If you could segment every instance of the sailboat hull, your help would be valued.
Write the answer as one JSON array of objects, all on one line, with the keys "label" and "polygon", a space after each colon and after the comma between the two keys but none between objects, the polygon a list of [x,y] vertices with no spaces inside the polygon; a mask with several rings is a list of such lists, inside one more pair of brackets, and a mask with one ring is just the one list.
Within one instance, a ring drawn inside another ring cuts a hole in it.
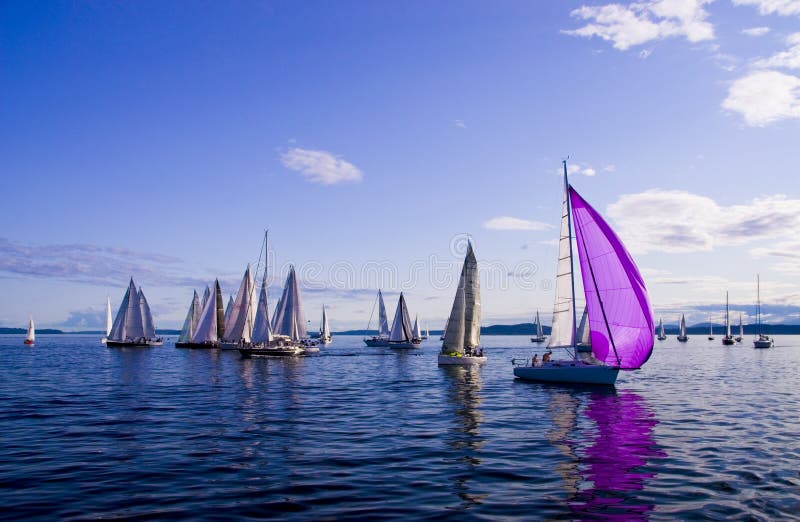
[{"label": "sailboat hull", "polygon": [[370,347],[388,347],[389,343],[388,339],[374,337],[370,339],[364,339],[365,344]]},{"label": "sailboat hull", "polygon": [[735,344],[735,340],[732,338],[728,338],[726,337],[722,339],[722,344],[727,346],[729,345],[733,345]]},{"label": "sailboat hull", "polygon": [[420,347],[421,341],[417,340],[417,341],[404,342],[400,342],[388,341],[388,347],[395,349],[415,349]]},{"label": "sailboat hull", "polygon": [[176,348],[204,349],[219,349],[220,347],[219,342],[207,342],[201,343],[185,342],[177,342],[175,345]]},{"label": "sailboat hull", "polygon": [[521,366],[514,368],[514,376],[523,380],[538,382],[583,384],[613,385],[616,381],[619,372],[619,368],[602,365],[588,364],[577,361],[551,361],[540,366],[530,367]]},{"label": "sailboat hull", "polygon": [[442,366],[445,365],[454,365],[471,366],[484,364],[487,360],[487,356],[469,356],[465,355],[461,356],[455,356],[440,354],[438,356],[438,365]]},{"label": "sailboat hull", "polygon": [[159,346],[163,344],[163,342],[149,339],[137,341],[116,341],[107,339],[105,343],[107,347],[144,347]]},{"label": "sailboat hull", "polygon": [[764,349],[771,348],[775,342],[771,339],[766,340],[764,339],[757,339],[755,340],[754,341],[754,348],[760,349]]},{"label": "sailboat hull", "polygon": [[658,339],[660,341],[666,340],[667,337],[665,336],[658,336],[657,340]]},{"label": "sailboat hull", "polygon": [[33,345],[34,343],[34,341],[27,339],[25,341],[24,339],[24,344],[27,345]]},{"label": "sailboat hull", "polygon": [[251,347],[247,348],[239,348],[239,351],[242,357],[265,356],[270,357],[282,357],[303,355],[306,350],[299,346],[290,345],[286,346]]},{"label": "sailboat hull", "polygon": [[544,337],[532,337],[530,341],[538,344],[545,342],[546,338]]},{"label": "sailboat hull", "polygon": [[680,342],[688,342],[688,337],[686,336],[678,336],[677,339]]}]

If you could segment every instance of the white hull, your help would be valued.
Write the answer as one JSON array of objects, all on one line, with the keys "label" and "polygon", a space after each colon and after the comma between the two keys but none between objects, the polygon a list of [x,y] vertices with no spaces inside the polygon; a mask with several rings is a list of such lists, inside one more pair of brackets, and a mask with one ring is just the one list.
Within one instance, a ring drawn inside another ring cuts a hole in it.
[{"label": "white hull", "polygon": [[311,345],[313,346],[305,346],[304,348],[304,352],[307,353],[318,353],[320,352],[320,348],[315,345]]},{"label": "white hull", "polygon": [[438,365],[463,365],[468,366],[484,364],[487,360],[487,356],[454,356],[439,354],[438,357]]},{"label": "white hull", "polygon": [[514,367],[514,375],[520,379],[539,382],[614,385],[620,368],[601,365],[588,364],[577,361],[552,361],[535,367],[525,366]]},{"label": "white hull", "polygon": [[765,340],[756,339],[755,341],[754,339],[754,348],[760,349],[771,348],[773,345],[773,339]]}]

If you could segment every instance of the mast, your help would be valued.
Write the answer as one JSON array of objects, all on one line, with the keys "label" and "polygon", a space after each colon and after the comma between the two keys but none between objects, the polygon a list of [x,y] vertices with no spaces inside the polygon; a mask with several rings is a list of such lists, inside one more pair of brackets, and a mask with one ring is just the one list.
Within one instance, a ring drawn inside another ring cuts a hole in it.
[{"label": "mast", "polygon": [[729,319],[729,302],[728,293],[726,290],[726,337],[730,338],[731,336],[730,324]]},{"label": "mast", "polygon": [[[574,266],[574,260],[572,242],[571,205],[569,195],[569,187],[566,160],[563,160],[564,182],[564,188],[566,197],[569,250],[570,270],[572,297],[572,344],[575,348],[576,340],[576,326],[577,320],[575,302],[576,304],[575,293]],[[578,357],[577,350],[574,350],[574,357],[577,361]]]},{"label": "mast", "polygon": [[759,336],[761,335],[760,309],[760,276],[761,275],[757,274],[757,328]]}]

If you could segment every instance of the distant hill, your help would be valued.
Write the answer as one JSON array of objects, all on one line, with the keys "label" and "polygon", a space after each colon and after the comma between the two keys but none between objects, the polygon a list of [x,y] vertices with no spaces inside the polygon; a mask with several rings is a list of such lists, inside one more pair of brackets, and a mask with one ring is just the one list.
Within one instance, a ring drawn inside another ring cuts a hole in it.
[{"label": "distant hill", "polygon": [[[522,323],[514,325],[494,325],[481,328],[481,335],[531,335],[535,332],[533,323]],[[351,335],[372,336],[377,335],[377,330],[347,330],[349,331],[332,332],[336,335]],[[439,337],[443,334],[443,330],[429,330],[430,337]],[[549,335],[551,328],[548,326],[543,326],[544,335]]]},{"label": "distant hill", "polygon": [[[40,329],[36,328],[36,334],[88,334],[105,335],[105,331],[95,330],[73,331],[65,331],[58,329]],[[23,335],[27,333],[27,328],[14,328],[0,327],[0,334],[21,334]],[[158,335],[179,335],[181,331],[180,330],[166,329],[162,330],[160,329],[156,331]]]}]

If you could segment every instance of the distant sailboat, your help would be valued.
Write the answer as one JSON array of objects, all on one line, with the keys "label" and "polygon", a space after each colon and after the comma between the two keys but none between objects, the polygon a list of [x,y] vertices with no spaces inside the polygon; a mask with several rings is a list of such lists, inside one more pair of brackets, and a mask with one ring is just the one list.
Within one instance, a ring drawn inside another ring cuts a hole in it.
[{"label": "distant sailboat", "polygon": [[221,349],[237,349],[241,346],[250,343],[254,325],[256,308],[254,301],[255,293],[254,280],[248,263],[235,299],[226,318],[225,329],[225,335],[220,344]]},{"label": "distant sailboat", "polygon": [[760,276],[757,275],[757,335],[754,341],[754,348],[762,349],[765,348],[771,348],[774,344],[774,339],[763,333],[761,320],[760,317],[761,308],[760,301]]},{"label": "distant sailboat", "polygon": [[178,348],[188,347],[186,345],[191,342],[191,340],[198,325],[202,311],[200,300],[196,290],[193,293],[193,297],[184,322],[181,333],[175,345]]},{"label": "distant sailboat", "polygon": [[321,321],[319,342],[324,345],[330,344],[332,342],[332,338],[328,321],[325,304],[323,304],[322,313],[322,317]]},{"label": "distant sailboat", "polygon": [[142,347],[157,346],[163,343],[162,339],[156,336],[151,312],[143,291],[137,290],[132,277],[119,309],[106,343],[107,347]]},{"label": "distant sailboat", "polygon": [[659,322],[658,331],[659,331],[657,339],[661,341],[665,340],[667,338],[665,334],[663,322],[663,321],[660,317]]},{"label": "distant sailboat", "polygon": [[541,343],[545,341],[546,337],[544,336],[538,309],[535,316],[534,325],[535,333],[534,337],[531,337],[531,342],[537,343]]},{"label": "distant sailboat", "polygon": [[[516,366],[513,373],[518,378],[535,381],[614,385],[620,369],[630,370],[640,368],[650,357],[654,344],[654,323],[646,287],[637,267],[621,241],[601,216],[568,184],[566,160],[564,163],[564,189],[553,324],[547,348],[562,348],[572,352],[572,359],[544,362],[540,365]],[[579,354],[575,299],[572,238],[573,219],[587,310],[592,354]]]},{"label": "distant sailboat", "polygon": [[[390,332],[387,314],[381,290],[379,289],[377,294],[378,316],[378,335],[364,339],[365,345],[372,347],[384,347],[389,346],[389,336]],[[371,314],[367,327],[369,331],[372,318]],[[372,313],[374,314],[374,305]]]},{"label": "distant sailboat", "polygon": [[422,340],[423,336],[419,322],[418,316],[415,316],[415,319],[413,329],[413,337],[417,339]]},{"label": "distant sailboat", "polygon": [[35,342],[35,329],[34,322],[31,315],[29,318],[29,323],[25,340],[24,339],[24,344],[29,345],[33,345]]},{"label": "distant sailboat", "polygon": [[112,328],[113,323],[112,322],[111,306],[110,302],[110,298],[107,294],[106,313],[106,331],[105,335],[101,340],[101,344],[106,344]]},{"label": "distant sailboat", "polygon": [[738,343],[742,341],[744,336],[744,331],[742,321],[742,315],[740,312],[739,317],[739,333],[735,340]]},{"label": "distant sailboat", "polygon": [[680,342],[686,342],[688,341],[688,337],[686,333],[686,329],[685,316],[686,315],[682,314],[679,329],[679,333],[676,339]]},{"label": "distant sailboat", "polygon": [[448,327],[449,317],[446,321],[444,328],[441,335],[440,336],[440,340],[444,340],[445,339],[445,335]]},{"label": "distant sailboat", "polygon": [[426,326],[422,334],[422,339],[425,340],[429,338],[429,331],[427,325]]},{"label": "distant sailboat", "polygon": [[726,292],[726,308],[725,323],[726,333],[722,340],[722,345],[732,345],[736,343],[731,333],[731,327],[729,317],[729,309],[728,292]]},{"label": "distant sailboat", "polygon": [[485,363],[487,359],[480,344],[481,303],[477,261],[470,241],[467,250],[452,308],[448,322],[448,326],[438,359],[438,365],[477,365]]},{"label": "distant sailboat", "polygon": [[709,314],[708,317],[710,331],[709,332],[708,340],[714,340],[715,338],[714,334],[713,333],[713,324],[711,318],[711,314]]},{"label": "distant sailboat", "polygon": [[579,352],[591,353],[591,345],[590,330],[588,326],[588,309],[584,307],[584,311],[576,333],[577,335],[577,340],[576,347]]},{"label": "distant sailboat", "polygon": [[390,331],[389,340],[389,346],[393,348],[418,348],[421,343],[421,339],[415,334],[411,324],[409,315],[403,294],[401,291],[393,323]]}]

